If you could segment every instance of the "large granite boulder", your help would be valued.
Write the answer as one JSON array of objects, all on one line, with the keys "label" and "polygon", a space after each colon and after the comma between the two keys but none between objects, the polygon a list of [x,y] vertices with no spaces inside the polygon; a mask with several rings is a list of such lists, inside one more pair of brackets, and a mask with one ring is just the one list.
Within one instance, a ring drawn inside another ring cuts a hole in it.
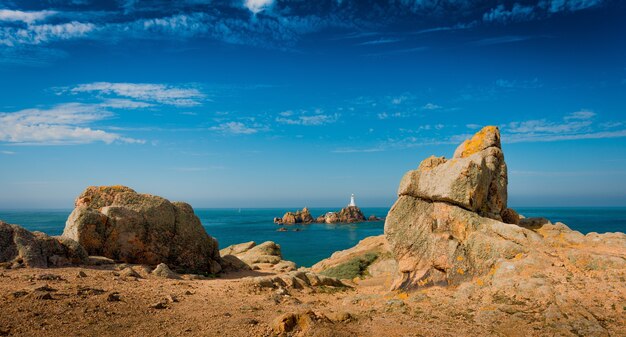
[{"label": "large granite boulder", "polygon": [[62,266],[86,263],[88,258],[86,251],[75,241],[64,237],[52,237],[40,232],[31,232],[19,226],[10,224],[0,221],[0,263],[6,267],[10,268],[25,267],[36,267],[40,268]]},{"label": "large granite boulder", "polygon": [[395,279],[393,287],[406,289],[424,286],[458,284],[473,280],[483,284],[487,282],[499,287],[519,283],[514,277],[527,269],[530,275],[553,269],[554,275],[563,275],[571,271],[554,266],[570,266],[578,264],[577,271],[584,275],[590,268],[626,270],[626,238],[625,234],[585,235],[571,230],[562,224],[554,225],[544,219],[525,219],[507,207],[507,177],[506,166],[500,145],[500,136],[497,127],[485,127],[472,138],[464,142],[456,151],[452,159],[430,157],[423,161],[417,170],[408,172],[403,178],[398,193],[399,197],[388,213],[384,231],[392,253],[398,264],[399,277]]},{"label": "large granite boulder", "polygon": [[217,241],[206,233],[190,205],[180,202],[171,202],[161,197],[145,194],[140,194],[127,187],[121,186],[93,186],[87,188],[76,200],[76,207],[68,218],[63,236],[73,239],[80,243],[90,255],[100,255],[122,262],[154,265],[165,263],[176,270],[182,272],[207,273],[218,273],[221,269]]},{"label": "large granite boulder", "polygon": [[361,210],[356,206],[350,206],[343,208],[339,213],[339,218],[340,222],[344,223],[348,223],[361,222],[366,221],[366,219]]},{"label": "large granite boulder", "polygon": [[398,192],[400,196],[406,195],[430,201],[439,201],[449,203],[500,221],[507,205],[507,169],[500,143],[500,135],[497,127],[489,126],[484,128],[470,139],[466,141],[458,147],[452,159],[448,160],[443,157],[429,157],[421,163],[417,170],[409,171],[402,179]]}]

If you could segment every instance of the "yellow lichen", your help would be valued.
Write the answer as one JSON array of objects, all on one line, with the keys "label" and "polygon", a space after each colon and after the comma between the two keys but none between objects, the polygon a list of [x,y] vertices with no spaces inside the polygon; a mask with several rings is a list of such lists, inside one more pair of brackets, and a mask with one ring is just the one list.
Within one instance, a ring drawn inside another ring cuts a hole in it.
[{"label": "yellow lichen", "polygon": [[463,256],[458,256],[457,259],[457,261],[463,261],[464,257],[463,259]]},{"label": "yellow lichen", "polygon": [[457,273],[463,275],[465,272],[463,269],[459,268],[457,269]]},{"label": "yellow lichen", "polygon": [[396,297],[401,300],[407,300],[409,298],[409,294],[405,292],[398,293]]},{"label": "yellow lichen", "polygon": [[485,139],[488,134],[495,133],[497,132],[497,126],[486,126],[477,133],[470,139],[466,140],[462,143],[462,150],[460,155],[462,159],[463,158],[467,157],[482,150]]},{"label": "yellow lichen", "polygon": [[478,278],[476,279],[476,283],[478,286],[482,286],[484,285],[484,281],[482,279]]}]

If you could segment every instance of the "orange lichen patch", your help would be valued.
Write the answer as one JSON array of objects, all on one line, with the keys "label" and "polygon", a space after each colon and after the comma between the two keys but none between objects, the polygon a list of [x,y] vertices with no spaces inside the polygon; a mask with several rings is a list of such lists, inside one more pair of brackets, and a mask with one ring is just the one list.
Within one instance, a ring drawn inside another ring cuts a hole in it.
[{"label": "orange lichen patch", "polygon": [[457,259],[457,261],[463,261],[464,260],[463,256],[459,256],[455,259]]},{"label": "orange lichen patch", "polygon": [[463,275],[465,272],[463,269],[459,268],[457,269],[457,273]]},{"label": "orange lichen patch", "polygon": [[482,286],[484,285],[484,281],[482,279],[478,278],[476,279],[476,283],[478,286]]},{"label": "orange lichen patch", "polygon": [[463,142],[461,146],[463,150],[461,152],[460,157],[463,158],[470,156],[484,149],[484,146],[487,135],[500,132],[496,126],[486,126],[477,133],[470,139]]},{"label": "orange lichen patch", "polygon": [[523,253],[519,253],[517,254],[516,254],[514,258],[515,260],[519,260],[523,258]]},{"label": "orange lichen patch", "polygon": [[409,294],[405,292],[402,292],[396,295],[397,300],[398,299],[403,300],[407,300],[409,298]]},{"label": "orange lichen patch", "polygon": [[496,273],[497,269],[496,267],[492,267],[489,272],[488,275],[488,276],[492,276]]}]

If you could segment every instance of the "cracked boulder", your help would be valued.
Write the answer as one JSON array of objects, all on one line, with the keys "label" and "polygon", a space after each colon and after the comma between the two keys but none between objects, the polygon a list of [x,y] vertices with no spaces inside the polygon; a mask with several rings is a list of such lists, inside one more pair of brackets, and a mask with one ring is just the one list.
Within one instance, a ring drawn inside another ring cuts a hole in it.
[{"label": "cracked boulder", "polygon": [[128,263],[154,265],[165,263],[178,271],[188,273],[217,273],[221,270],[219,253],[217,241],[206,233],[190,205],[180,202],[171,202],[164,198],[147,194],[140,194],[125,186],[90,186],[76,199],[75,208],[67,220],[63,235],[80,243],[90,255],[97,255]]},{"label": "cracked boulder", "polygon": [[[452,159],[430,157],[423,161],[417,170],[408,172],[401,181],[398,193],[399,197],[389,212],[385,224],[385,234],[392,253],[398,264],[399,276],[395,279],[393,287],[405,289],[436,285],[457,285],[467,281],[478,279],[496,284],[511,284],[515,279],[509,274],[499,274],[503,265],[513,268],[518,264],[529,270],[541,271],[553,266],[570,266],[583,275],[593,269],[614,269],[623,270],[626,266],[626,237],[622,234],[581,234],[562,225],[555,226],[544,219],[525,219],[507,207],[507,170],[500,144],[500,135],[497,127],[488,126],[458,147]],[[570,272],[556,267],[555,274]]]}]

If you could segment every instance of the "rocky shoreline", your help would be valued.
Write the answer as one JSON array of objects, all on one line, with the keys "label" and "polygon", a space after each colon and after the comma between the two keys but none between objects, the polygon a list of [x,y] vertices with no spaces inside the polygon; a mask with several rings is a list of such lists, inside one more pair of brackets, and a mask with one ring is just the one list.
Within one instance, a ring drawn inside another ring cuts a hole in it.
[{"label": "rocky shoreline", "polygon": [[[625,233],[584,234],[542,218],[526,218],[507,207],[507,168],[497,127],[486,127],[458,147],[451,159],[430,156],[402,178],[396,201],[386,217],[384,235],[364,239],[356,246],[337,253],[307,269],[283,259],[279,244],[247,242],[220,249],[218,242],[205,231],[190,205],[142,193],[123,186],[89,187],[78,197],[62,236],[54,237],[0,222],[0,336],[95,335],[129,334],[134,335],[281,336],[443,336],[491,335],[522,336],[620,336],[626,329],[626,237]],[[308,209],[283,215],[282,223],[344,222],[366,219],[356,206],[349,206],[340,212],[313,218]]]}]

